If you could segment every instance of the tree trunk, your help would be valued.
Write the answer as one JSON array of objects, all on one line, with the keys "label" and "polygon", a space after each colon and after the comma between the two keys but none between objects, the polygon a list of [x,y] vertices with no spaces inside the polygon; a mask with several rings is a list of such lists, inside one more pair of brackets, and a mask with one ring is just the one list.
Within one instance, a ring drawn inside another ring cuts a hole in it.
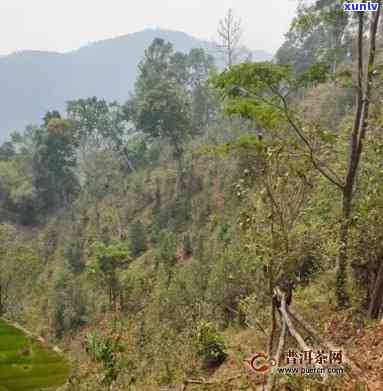
[{"label": "tree trunk", "polygon": [[121,312],[125,312],[126,308],[125,307],[125,296],[123,291],[121,290],[120,294],[119,295],[119,305]]},{"label": "tree trunk", "polygon": [[2,287],[0,284],[0,315],[1,317],[4,313],[3,298],[2,291]]},{"label": "tree trunk", "polygon": [[381,309],[382,305],[383,289],[383,260],[381,260],[380,264],[379,271],[376,278],[372,294],[369,306],[368,314],[370,318],[374,319],[378,319]]},{"label": "tree trunk", "polygon": [[[282,323],[282,327],[280,337],[276,354],[275,359],[275,361],[276,365],[280,366],[281,364],[281,360],[286,339],[287,331],[287,325],[285,320],[283,318]],[[266,391],[274,391],[276,383],[276,374],[275,372],[271,372],[269,376],[268,382],[267,384]]]},{"label": "tree trunk", "polygon": [[272,300],[271,313],[271,328],[269,337],[268,348],[268,357],[271,358],[272,358],[273,352],[273,348],[275,336],[276,328],[276,307],[274,303],[274,300]]},{"label": "tree trunk", "polygon": [[339,234],[339,244],[336,273],[336,289],[337,303],[339,308],[343,308],[349,305],[349,299],[346,290],[348,255],[348,243],[350,222],[355,183],[360,163],[363,150],[363,143],[368,129],[369,111],[369,106],[373,81],[376,47],[377,28],[379,23],[381,0],[378,0],[379,8],[372,20],[369,34],[370,44],[366,75],[364,76],[365,70],[363,58],[364,28],[365,17],[364,12],[359,12],[358,39],[358,80],[356,102],[356,110],[353,128],[351,136],[349,162],[348,163],[342,197],[342,219]]},{"label": "tree trunk", "polygon": [[184,193],[185,189],[185,179],[183,163],[183,158],[184,157],[180,156],[176,158],[177,166],[177,175],[176,192],[178,195],[182,195]]},{"label": "tree trunk", "polygon": [[110,285],[109,289],[109,293],[108,291],[109,295],[108,295],[109,297],[109,309],[112,310],[113,310],[113,295],[112,288]]},{"label": "tree trunk", "polygon": [[347,307],[349,304],[349,298],[346,289],[347,274],[348,254],[348,240],[350,223],[351,209],[352,196],[352,192],[346,189],[343,191],[342,210],[342,221],[340,226],[339,235],[339,245],[337,261],[336,268],[336,292],[338,307],[341,308]]}]

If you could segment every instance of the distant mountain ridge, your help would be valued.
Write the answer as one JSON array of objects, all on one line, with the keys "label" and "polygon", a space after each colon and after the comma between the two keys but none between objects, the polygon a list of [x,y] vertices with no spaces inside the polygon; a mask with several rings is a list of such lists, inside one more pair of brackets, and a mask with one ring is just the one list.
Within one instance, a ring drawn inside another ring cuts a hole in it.
[{"label": "distant mountain ridge", "polygon": [[[67,100],[96,96],[111,101],[125,102],[134,86],[137,75],[137,66],[143,55],[145,50],[156,36],[172,42],[177,51],[188,52],[191,48],[201,47],[211,51],[214,47],[213,43],[197,39],[185,33],[176,31],[157,29],[149,29],[139,32],[95,42],[70,52],[63,53],[27,50],[0,57],[0,140],[4,140],[12,130],[22,130],[27,124],[40,122],[45,112],[54,109],[63,110]],[[254,51],[252,60],[257,61],[271,60],[272,55],[263,51]]]}]

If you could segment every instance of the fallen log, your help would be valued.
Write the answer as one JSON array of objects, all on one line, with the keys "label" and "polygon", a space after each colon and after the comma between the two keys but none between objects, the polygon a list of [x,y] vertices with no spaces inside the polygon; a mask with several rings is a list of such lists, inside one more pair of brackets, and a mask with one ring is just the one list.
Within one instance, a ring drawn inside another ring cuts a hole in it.
[{"label": "fallen log", "polygon": [[[277,350],[275,358],[276,365],[280,365],[281,360],[281,356],[285,345],[285,341],[287,332],[287,325],[285,320],[283,318],[282,324],[282,328],[279,341]],[[269,376],[268,382],[266,388],[267,391],[271,391],[274,389],[276,380],[275,374],[272,371]]]},{"label": "fallen log", "polygon": [[285,321],[283,321],[282,327],[281,334],[276,355],[275,360],[277,365],[280,365],[282,355],[285,343],[285,340],[287,332],[287,325]]},{"label": "fallen log", "polygon": [[271,316],[272,320],[271,324],[271,328],[268,345],[268,350],[267,354],[270,359],[273,353],[273,346],[276,329],[276,306],[274,302],[274,300],[272,300]]},{"label": "fallen log", "polygon": [[276,293],[280,298],[281,300],[280,311],[291,335],[295,338],[298,343],[300,347],[303,351],[307,351],[312,350],[306,343],[302,336],[297,332],[289,316],[288,312],[286,308],[286,300],[285,295],[280,289],[276,288]]},{"label": "fallen log", "polygon": [[[286,323],[288,330],[292,337],[294,337],[300,347],[303,351],[313,351],[312,347],[306,344],[306,342],[302,336],[297,332],[289,315],[286,304],[286,298],[284,293],[279,288],[275,288],[275,293],[280,299],[280,308],[279,308],[281,315]],[[322,369],[325,368],[321,365],[316,362],[315,366]],[[327,378],[325,371],[320,375],[325,379]]]}]

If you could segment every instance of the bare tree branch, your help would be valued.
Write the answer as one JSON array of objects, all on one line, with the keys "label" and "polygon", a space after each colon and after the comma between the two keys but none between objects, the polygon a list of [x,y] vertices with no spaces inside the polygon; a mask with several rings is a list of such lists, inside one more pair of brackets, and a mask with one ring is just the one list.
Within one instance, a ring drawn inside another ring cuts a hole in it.
[{"label": "bare tree branch", "polygon": [[217,32],[219,37],[220,43],[218,47],[221,52],[223,52],[226,58],[226,63],[227,67],[231,67],[235,62],[241,39],[243,30],[242,29],[242,24],[241,19],[237,18],[234,14],[232,9],[229,9],[227,14],[224,19],[220,20]]}]

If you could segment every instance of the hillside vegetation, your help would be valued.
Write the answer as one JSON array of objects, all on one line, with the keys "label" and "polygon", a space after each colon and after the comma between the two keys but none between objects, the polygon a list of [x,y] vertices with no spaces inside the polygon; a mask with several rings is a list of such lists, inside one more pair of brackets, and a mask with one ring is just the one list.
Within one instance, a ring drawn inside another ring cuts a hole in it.
[{"label": "hillside vegetation", "polygon": [[[382,63],[383,34],[379,13],[343,13],[335,1],[316,0],[311,6],[301,6],[275,62],[235,62],[220,73],[213,58],[200,47],[178,53],[171,43],[159,38],[152,40],[140,62],[133,95],[122,105],[94,97],[69,101],[64,111],[48,111],[39,126],[30,126],[0,146],[0,312],[62,346],[72,363],[72,374],[61,390],[145,390],[381,390],[383,386],[381,349],[383,345],[382,317],[383,313],[383,206]],[[260,352],[280,366],[290,350],[342,351],[342,374],[327,376],[280,375],[277,371],[255,372],[250,359]]]}]

